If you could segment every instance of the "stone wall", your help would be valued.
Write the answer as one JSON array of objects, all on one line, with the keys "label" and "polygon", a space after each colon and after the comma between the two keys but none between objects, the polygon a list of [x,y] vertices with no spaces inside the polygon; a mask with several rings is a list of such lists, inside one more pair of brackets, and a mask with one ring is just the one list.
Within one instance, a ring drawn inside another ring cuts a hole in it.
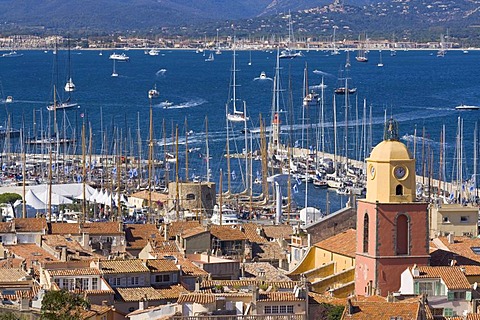
[{"label": "stone wall", "polygon": [[329,215],[323,218],[319,221],[313,224],[302,227],[303,230],[307,232],[310,236],[310,246],[318,242],[350,229],[356,229],[356,208],[352,207],[347,207]]}]

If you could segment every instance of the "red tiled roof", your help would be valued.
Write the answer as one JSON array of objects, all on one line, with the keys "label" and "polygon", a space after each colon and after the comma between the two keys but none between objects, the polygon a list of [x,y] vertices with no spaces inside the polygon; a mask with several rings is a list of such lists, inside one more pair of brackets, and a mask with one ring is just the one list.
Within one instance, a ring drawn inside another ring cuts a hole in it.
[{"label": "red tiled roof", "polygon": [[179,249],[176,244],[175,241],[171,240],[169,241],[152,241],[152,247],[153,245],[152,253],[157,254],[167,253],[172,252],[179,252]]},{"label": "red tiled roof", "polygon": [[190,276],[207,276],[209,272],[207,272],[196,265],[191,261],[185,258],[182,254],[173,252],[169,252],[171,253],[158,254],[160,255],[156,258],[173,257],[177,259],[176,263],[181,266],[181,271],[183,275]]},{"label": "red tiled roof", "polygon": [[260,233],[263,232],[262,227],[259,225],[252,223],[247,223],[240,226],[243,228],[243,231],[246,237],[250,242],[259,243],[265,243],[269,241],[258,233],[260,230]]},{"label": "red tiled roof", "polygon": [[44,218],[17,218],[15,219],[14,220],[15,230],[18,232],[42,232],[47,230],[47,226],[46,219]]},{"label": "red tiled roof", "polygon": [[267,293],[263,293],[259,294],[259,296],[258,301],[265,302],[285,302],[298,301],[302,301],[306,299],[297,298],[293,292],[265,292]]},{"label": "red tiled roof", "polygon": [[434,267],[428,266],[420,266],[416,268],[418,268],[420,276],[414,276],[415,279],[428,278],[441,278],[449,290],[457,290],[470,289],[471,287],[465,275],[462,271],[460,267],[454,267],[438,266]]},{"label": "red tiled roof", "polygon": [[185,231],[199,226],[201,224],[197,221],[173,221],[175,222],[171,222],[168,226],[168,235],[169,239],[173,238],[177,235],[180,234]]},{"label": "red tiled roof", "polygon": [[57,261],[58,259],[54,256],[49,253],[35,244],[15,244],[17,245],[4,246],[9,252],[15,254],[15,256],[21,258],[25,259],[26,263],[27,263],[27,267],[31,267],[33,261],[37,261],[38,263],[42,263],[50,261]]},{"label": "red tiled roof", "polygon": [[0,222],[0,233],[13,233],[12,226],[13,225],[12,222]]},{"label": "red tiled roof", "polygon": [[181,233],[181,237],[185,239],[195,236],[199,234],[209,232],[202,226],[198,226],[184,231]]},{"label": "red tiled roof", "polygon": [[0,283],[4,282],[8,282],[17,281],[22,278],[28,275],[27,274],[26,272],[19,268],[2,268],[0,274]]},{"label": "red tiled roof", "polygon": [[150,260],[146,260],[147,267],[149,268],[151,272],[159,272],[157,273],[166,272],[175,272],[179,271],[174,261],[167,259],[148,259]]},{"label": "red tiled roof", "polygon": [[101,268],[101,272],[105,274],[113,274],[120,273],[118,274],[129,273],[136,273],[149,272],[145,262],[141,260],[137,259],[133,259],[131,260],[101,260],[100,263]]},{"label": "red tiled roof", "polygon": [[50,233],[52,234],[65,235],[69,234],[76,235],[80,234],[80,224],[78,223],[49,223]]},{"label": "red tiled roof", "polygon": [[126,224],[125,227],[125,236],[127,243],[127,248],[134,249],[143,249],[149,240],[162,239],[162,237],[160,233],[154,224]]},{"label": "red tiled roof", "polygon": [[313,245],[315,246],[328,251],[346,256],[355,258],[356,252],[356,230],[352,229],[349,229],[317,243]]},{"label": "red tiled roof", "polygon": [[92,275],[101,275],[100,270],[93,268],[79,268],[75,269],[52,269],[48,270],[48,273],[52,276],[71,276]]},{"label": "red tiled roof", "polygon": [[244,233],[239,230],[238,228],[230,226],[226,226],[214,225],[215,226],[211,226],[210,232],[212,236],[222,241],[230,241],[243,240],[247,240],[247,239]]},{"label": "red tiled roof", "polygon": [[378,298],[373,299],[364,298],[360,301],[352,299],[351,301],[353,308],[352,313],[348,314],[349,309],[347,305],[345,309],[342,319],[360,319],[364,320],[379,319],[390,319],[393,317],[407,319],[419,319],[421,312],[420,308],[421,306],[420,301],[414,299],[397,302],[388,302],[383,297],[380,301]]},{"label": "red tiled roof", "polygon": [[293,230],[292,226],[283,224],[281,225],[267,225],[263,226],[264,233],[267,238],[279,239],[283,238],[284,239],[290,239],[292,234],[293,234]]}]

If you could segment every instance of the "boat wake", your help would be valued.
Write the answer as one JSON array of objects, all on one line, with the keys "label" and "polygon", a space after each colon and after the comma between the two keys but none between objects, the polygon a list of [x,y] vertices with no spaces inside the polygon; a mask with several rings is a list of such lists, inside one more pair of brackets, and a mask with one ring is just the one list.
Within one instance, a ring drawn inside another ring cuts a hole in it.
[{"label": "boat wake", "polygon": [[156,76],[164,76],[167,71],[167,69],[161,69],[156,72]]},{"label": "boat wake", "polygon": [[174,104],[170,102],[162,102],[157,105],[158,107],[162,107],[164,109],[182,109],[195,107],[203,104],[207,101],[203,99],[195,99],[193,100],[192,100],[177,104]]},{"label": "boat wake", "polygon": [[335,76],[329,73],[319,70],[314,70],[313,73],[318,74],[329,77],[336,78]]}]

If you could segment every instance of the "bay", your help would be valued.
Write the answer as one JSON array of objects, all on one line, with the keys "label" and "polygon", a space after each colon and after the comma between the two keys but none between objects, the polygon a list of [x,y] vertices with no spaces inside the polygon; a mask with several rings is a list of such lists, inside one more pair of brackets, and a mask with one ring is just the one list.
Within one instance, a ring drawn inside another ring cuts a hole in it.
[{"label": "bay", "polygon": [[[156,85],[161,97],[153,100],[154,136],[157,141],[156,158],[163,159],[163,137],[162,122],[165,121],[168,151],[173,152],[173,129],[178,125],[180,134],[180,166],[184,168],[185,150],[185,131],[192,130],[188,137],[188,146],[196,150],[189,154],[189,175],[205,176],[205,117],[208,115],[212,178],[218,182],[220,168],[226,173],[226,140],[225,107],[229,100],[232,59],[232,51],[224,51],[211,62],[204,61],[207,56],[187,50],[161,50],[160,56],[150,56],[139,50],[129,50],[130,62],[116,62],[116,67],[119,77],[111,78],[113,63],[108,58],[111,52],[107,51],[82,50],[71,52],[71,73],[77,89],[72,96],[81,108],[65,112],[72,130],[80,131],[82,121],[86,121],[92,128],[95,149],[100,153],[102,132],[106,132],[109,139],[109,150],[113,151],[114,127],[126,137],[132,137],[132,149],[136,150],[137,116],[140,122],[143,150],[143,155],[147,154],[150,103],[146,92]],[[349,156],[356,157],[360,141],[354,137],[356,104],[361,118],[364,98],[372,108],[373,146],[382,140],[385,114],[399,122],[400,135],[413,152],[412,139],[415,128],[420,137],[425,126],[427,144],[433,152],[436,160],[439,156],[441,126],[446,126],[447,173],[451,174],[454,161],[458,116],[464,120],[464,178],[473,175],[473,137],[474,127],[480,113],[475,111],[456,111],[454,107],[462,103],[472,105],[480,105],[479,52],[449,51],[445,57],[439,58],[431,51],[398,51],[396,56],[392,56],[386,51],[382,52],[383,67],[377,67],[379,51],[369,51],[369,63],[358,63],[350,51],[349,86],[357,87],[357,93],[351,97],[349,109]],[[14,102],[0,107],[0,122],[5,123],[9,113],[14,128],[19,129],[24,122],[26,137],[34,137],[33,113],[36,118],[37,136],[40,126],[40,113],[46,129],[48,121],[47,105],[51,103],[54,82],[62,89],[67,79],[67,51],[63,50],[54,55],[50,52],[36,51],[23,51],[23,57],[0,59],[1,95],[14,97]],[[308,80],[310,85],[319,85],[322,76],[313,70],[322,71],[325,83],[326,151],[333,153],[332,112],[333,91],[340,83],[338,78],[344,76],[346,52],[333,56],[321,51],[308,51],[304,57],[291,60],[281,60],[281,108],[285,111],[293,109],[293,117],[282,112],[282,122],[285,127],[283,138],[287,137],[289,120],[294,119],[295,127],[293,140],[301,142],[303,70],[308,63]],[[246,101],[248,114],[250,118],[248,125],[252,132],[258,132],[260,114],[266,123],[270,122],[272,105],[272,80],[255,80],[264,70],[269,78],[275,74],[276,52],[252,51],[252,64],[248,66],[250,51],[238,51],[237,56],[237,98]],[[326,210],[326,191],[309,188],[308,204]],[[243,143],[242,125],[235,124],[232,131],[235,135],[231,140],[231,150],[242,153]],[[232,168],[236,173],[236,179],[232,181],[233,192],[242,190],[242,161],[232,160]],[[335,210],[344,205],[347,199],[330,191],[330,211]],[[341,97],[337,102],[340,136],[345,117],[344,104]],[[304,183],[293,196],[300,205],[304,204]],[[318,110],[309,110],[309,122],[318,123]],[[417,174],[421,172],[421,147],[417,145]],[[309,130],[309,140],[303,141],[305,147],[315,144],[313,130]],[[339,152],[344,154],[344,138],[339,138]],[[254,149],[259,149],[259,134],[254,135]],[[166,110],[161,103],[167,99],[173,105]],[[260,170],[260,162],[255,162],[253,174]],[[179,175],[184,178],[185,170],[180,168]],[[19,146],[11,145],[13,149],[18,151]],[[55,58],[58,68],[54,72]],[[434,167],[434,176],[439,169]],[[189,127],[185,130],[185,119]]]}]

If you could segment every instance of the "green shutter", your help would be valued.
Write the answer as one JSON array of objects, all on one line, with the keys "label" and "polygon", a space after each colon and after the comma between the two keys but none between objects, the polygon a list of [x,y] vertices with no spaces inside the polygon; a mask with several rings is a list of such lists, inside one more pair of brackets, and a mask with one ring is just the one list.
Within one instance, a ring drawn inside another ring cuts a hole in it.
[{"label": "green shutter", "polygon": [[448,291],[447,294],[447,300],[450,301],[454,300],[454,293],[452,291]]},{"label": "green shutter", "polygon": [[466,299],[467,301],[471,301],[472,297],[472,292],[470,291],[466,291]]},{"label": "green shutter", "polygon": [[419,283],[420,282],[414,282],[414,294],[418,294],[416,295],[420,294]]},{"label": "green shutter", "polygon": [[443,312],[443,316],[448,317],[454,316],[453,315],[453,309],[451,308],[444,308]]}]

